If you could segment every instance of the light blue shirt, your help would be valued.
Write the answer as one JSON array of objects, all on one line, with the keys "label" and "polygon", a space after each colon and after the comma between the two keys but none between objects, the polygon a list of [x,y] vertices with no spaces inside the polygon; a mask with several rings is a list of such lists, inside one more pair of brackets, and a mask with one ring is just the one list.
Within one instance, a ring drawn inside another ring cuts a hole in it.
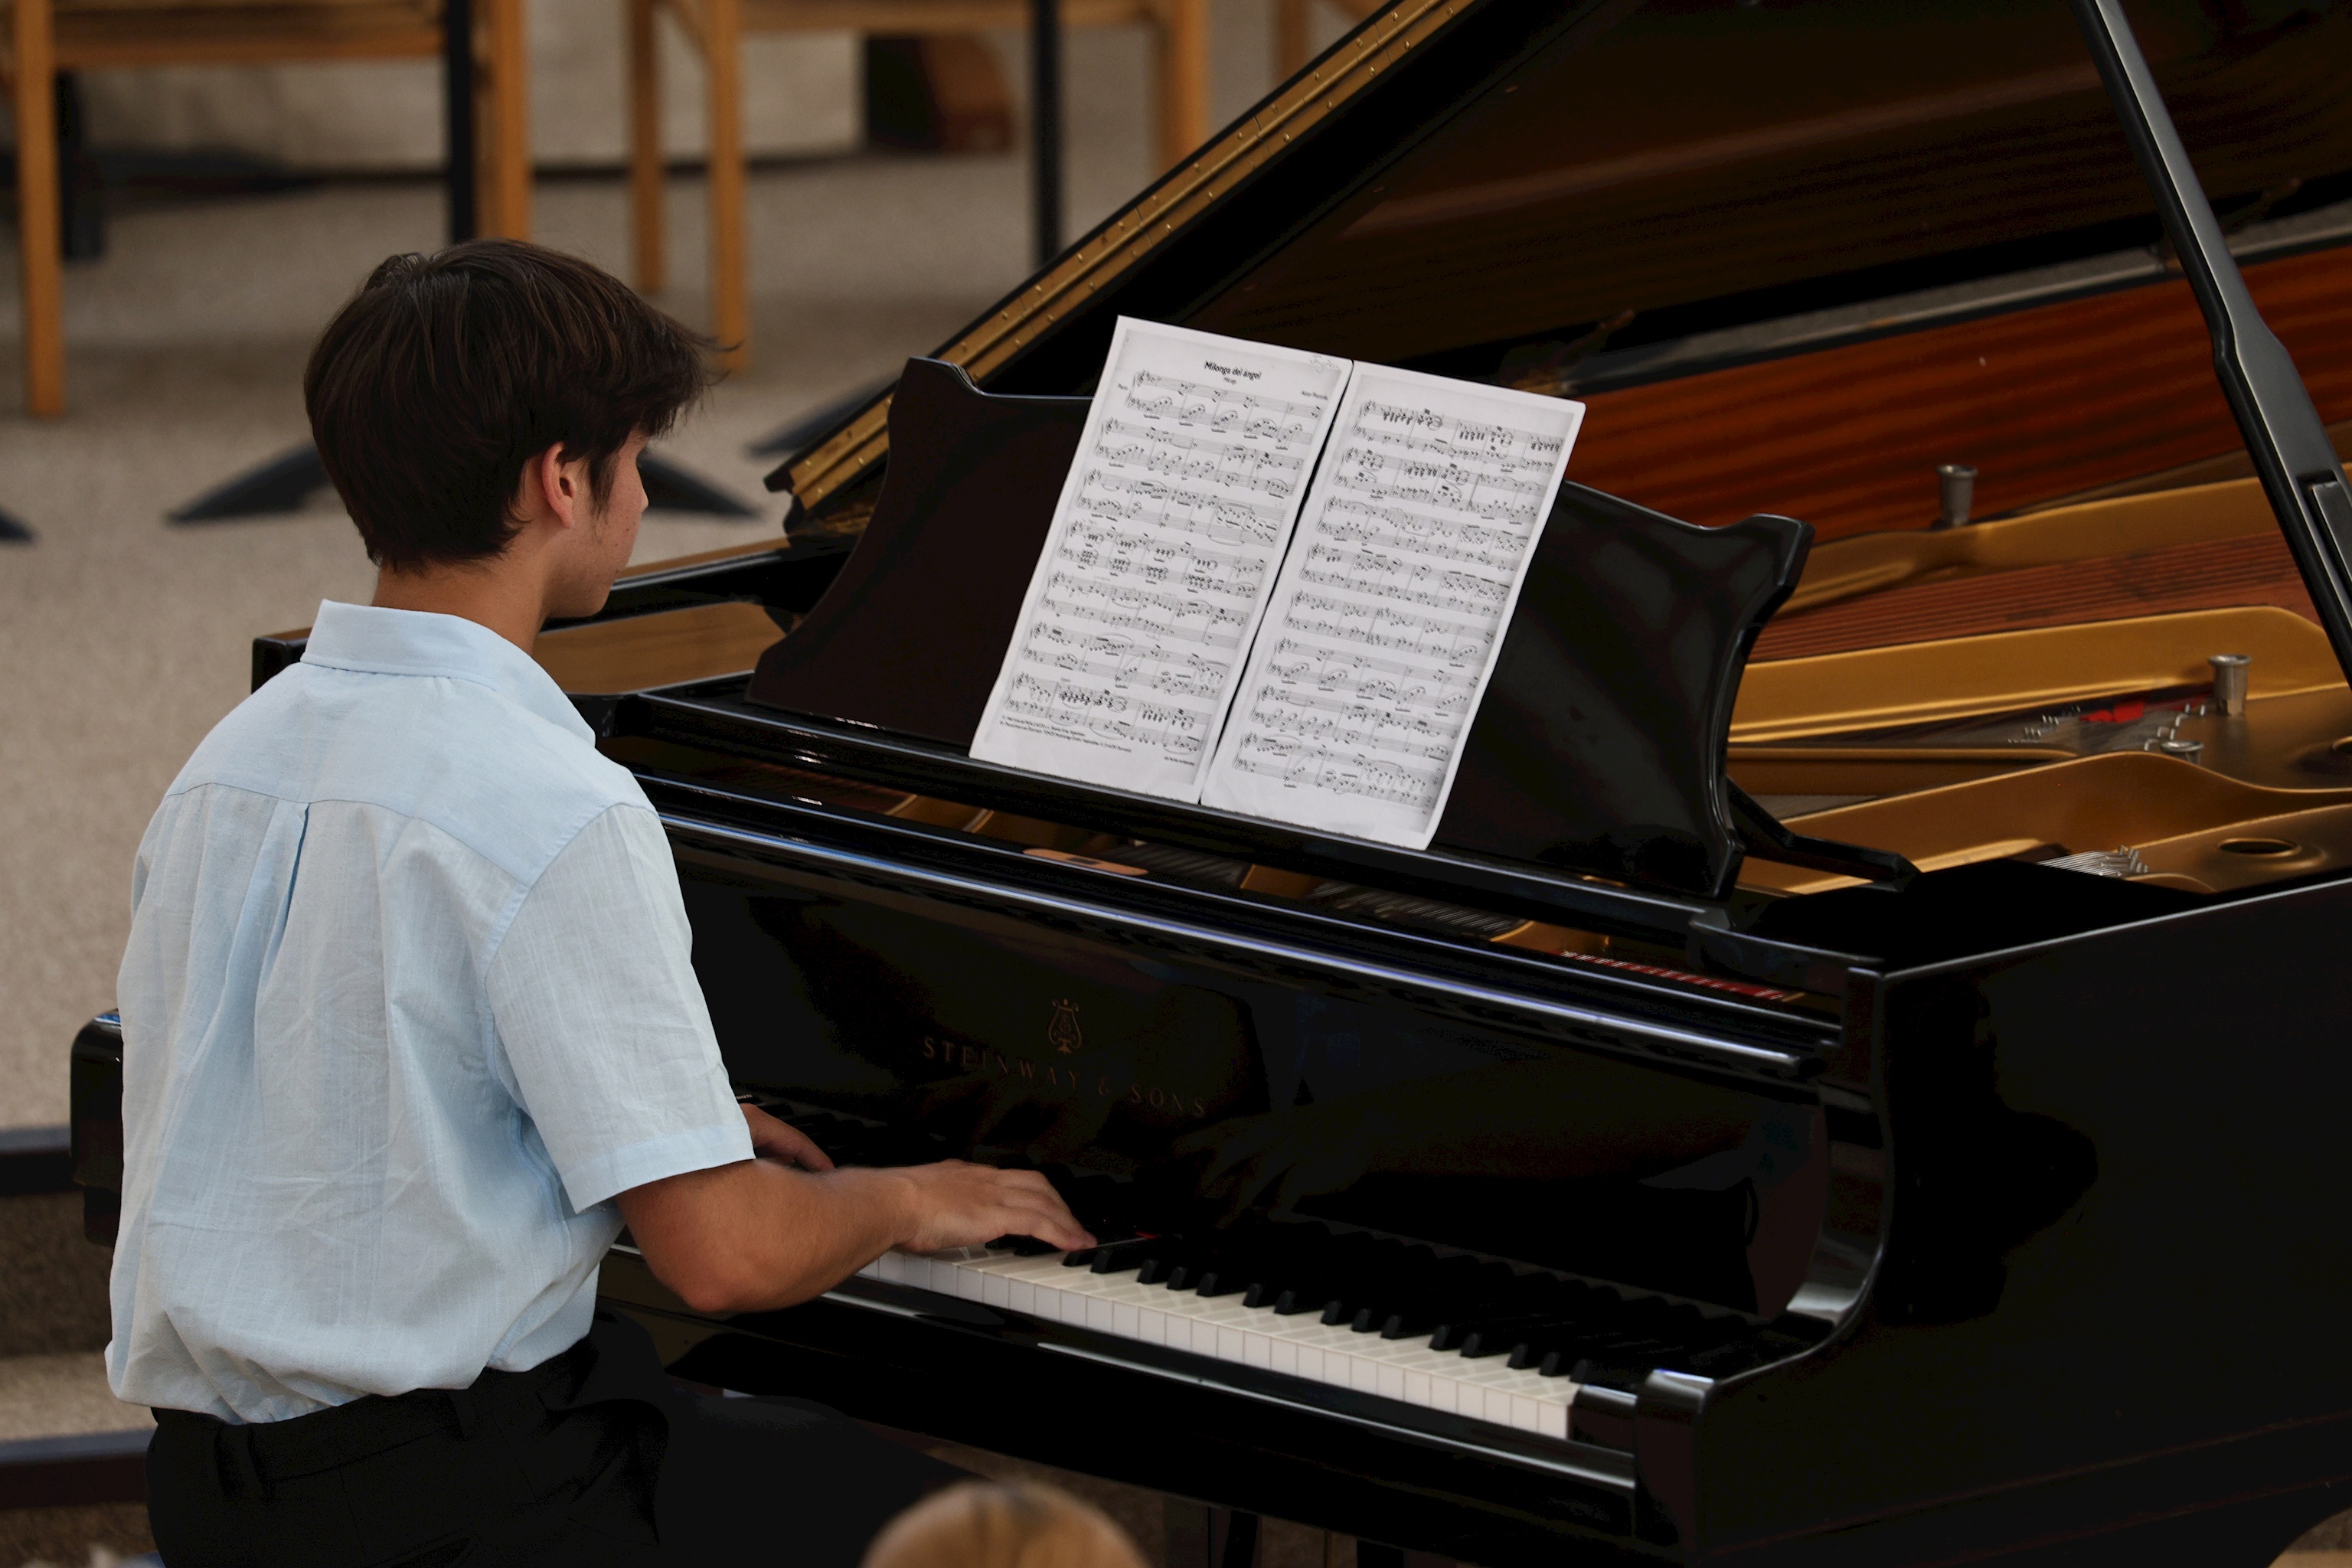
[{"label": "light blue shirt", "polygon": [[751,1156],[689,961],[690,934],[664,833],[632,775],[594,751],[591,731],[532,658],[484,626],[453,616],[324,603],[304,656],[222,720],[174,781],[142,839],[133,878],[133,923],[117,992],[124,1035],[125,1194],[112,1279],[111,1386],[121,1399],[247,1421],[279,1420],[368,1394],[468,1385],[486,1367],[522,1371],[567,1348],[588,1330],[600,1258],[621,1226],[613,1196],[637,1184]]}]

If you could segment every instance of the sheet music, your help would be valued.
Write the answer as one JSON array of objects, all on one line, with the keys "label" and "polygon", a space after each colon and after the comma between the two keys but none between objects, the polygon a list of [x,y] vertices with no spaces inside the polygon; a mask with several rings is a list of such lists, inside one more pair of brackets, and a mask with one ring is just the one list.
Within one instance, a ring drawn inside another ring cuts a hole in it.
[{"label": "sheet music", "polygon": [[1239,666],[1261,615],[1352,364],[1349,361],[1122,318],[1012,643],[970,751],[977,759],[1193,802]]},{"label": "sheet music", "polygon": [[1204,788],[1204,804],[1336,833],[1425,849],[1442,815],[1462,750],[1585,410],[1581,404],[1370,365],[1358,366],[1227,720]]}]

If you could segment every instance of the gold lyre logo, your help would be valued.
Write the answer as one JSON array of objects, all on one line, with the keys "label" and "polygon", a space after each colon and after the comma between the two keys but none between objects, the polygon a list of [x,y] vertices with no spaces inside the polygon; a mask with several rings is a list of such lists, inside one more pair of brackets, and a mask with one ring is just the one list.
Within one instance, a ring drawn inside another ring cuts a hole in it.
[{"label": "gold lyre logo", "polygon": [[1058,998],[1052,1003],[1053,1012],[1045,1031],[1045,1038],[1061,1054],[1069,1055],[1084,1049],[1084,1040],[1079,1022],[1077,1005],[1068,998]]}]

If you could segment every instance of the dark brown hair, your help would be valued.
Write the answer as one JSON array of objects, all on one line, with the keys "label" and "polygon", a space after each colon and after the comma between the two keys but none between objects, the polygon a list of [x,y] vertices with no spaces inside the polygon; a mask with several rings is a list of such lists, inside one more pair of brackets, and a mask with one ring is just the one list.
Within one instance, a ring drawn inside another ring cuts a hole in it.
[{"label": "dark brown hair", "polygon": [[609,495],[615,458],[633,435],[662,433],[709,383],[709,342],[653,308],[620,281],[586,261],[523,241],[484,238],[426,256],[397,255],[382,263],[329,325],[312,353],[304,377],[306,405],[322,463],[376,563],[396,569],[486,559],[502,552],[516,530],[510,509],[526,462],[553,446],[566,460],[589,460],[591,492],[600,506]]}]

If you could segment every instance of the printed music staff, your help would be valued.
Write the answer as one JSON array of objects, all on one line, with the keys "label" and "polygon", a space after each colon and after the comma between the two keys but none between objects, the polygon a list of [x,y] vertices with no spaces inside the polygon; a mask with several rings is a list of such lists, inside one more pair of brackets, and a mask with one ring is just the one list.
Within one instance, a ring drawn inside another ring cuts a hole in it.
[{"label": "printed music staff", "polygon": [[1357,366],[1213,755],[1202,798],[1213,806],[1412,848],[1426,848],[1436,829],[1461,753],[1583,415],[1581,404],[1377,366]]},{"label": "printed music staff", "polygon": [[[1249,647],[1352,367],[1349,361],[1122,318],[1006,658],[970,751],[977,758],[1187,802],[1199,799],[1202,773],[1231,701],[1234,674]],[[1433,583],[1428,591],[1441,597],[1462,591]]]}]

